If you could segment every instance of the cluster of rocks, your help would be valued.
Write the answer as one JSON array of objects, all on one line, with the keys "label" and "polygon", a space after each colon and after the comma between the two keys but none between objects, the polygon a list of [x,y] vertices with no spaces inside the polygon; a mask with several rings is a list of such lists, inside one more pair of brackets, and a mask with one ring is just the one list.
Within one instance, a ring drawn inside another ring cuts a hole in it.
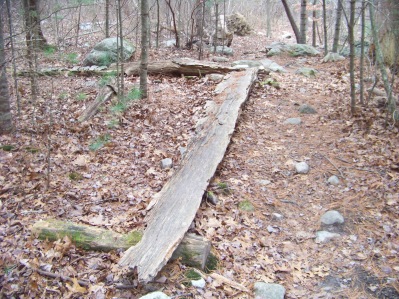
[{"label": "cluster of rocks", "polygon": [[[286,292],[285,288],[281,285],[277,284],[260,282],[256,282],[254,285],[254,295],[256,299],[284,299],[285,294]],[[140,299],[171,299],[171,297],[162,292],[158,291],[157,292],[153,292],[139,298]],[[201,289],[205,288],[207,282],[202,278],[198,280],[192,280],[191,283],[194,287]]]}]

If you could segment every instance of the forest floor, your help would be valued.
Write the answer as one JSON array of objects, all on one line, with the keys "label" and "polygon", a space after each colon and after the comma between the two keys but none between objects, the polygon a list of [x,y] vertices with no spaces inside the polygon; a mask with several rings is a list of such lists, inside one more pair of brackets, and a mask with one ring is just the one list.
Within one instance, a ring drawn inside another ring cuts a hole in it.
[{"label": "forest floor", "polygon": [[[219,195],[219,203],[215,206],[204,202],[197,213],[192,230],[212,241],[214,252],[220,260],[217,273],[252,290],[254,283],[258,281],[279,283],[286,288],[286,298],[399,298],[399,144],[398,127],[391,124],[385,127],[385,111],[373,98],[354,115],[350,115],[349,61],[321,64],[322,56],[296,58],[284,56],[270,58],[285,67],[287,72],[260,76],[243,110],[228,150],[210,186],[210,191],[219,181],[228,185],[230,192]],[[159,163],[164,157],[173,158],[175,169],[180,163],[179,147],[186,147],[195,134],[195,124],[203,115],[206,101],[212,100],[215,84],[205,78],[149,76],[149,98],[144,101],[136,101],[121,114],[116,114],[112,102],[88,122],[80,123],[76,120],[96,95],[97,77],[62,77],[39,77],[39,96],[35,103],[31,101],[28,78],[21,78],[19,91],[22,96],[21,114],[14,113],[15,133],[0,137],[0,228],[0,298],[136,298],[150,291],[159,289],[174,298],[254,298],[253,293],[245,293],[210,278],[203,290],[184,285],[186,267],[178,261],[171,262],[162,270],[154,283],[127,290],[115,289],[115,282],[135,284],[135,277],[119,277],[115,265],[121,257],[121,252],[90,252],[75,248],[68,239],[51,242],[37,240],[29,228],[40,219],[57,218],[111,229],[120,232],[143,229],[146,206],[172,175],[174,170],[162,170]],[[232,44],[236,54],[230,60],[267,58],[263,51],[269,42],[263,35],[254,34],[248,37],[236,37]],[[346,221],[339,229],[340,237],[325,243],[315,243],[315,234],[321,227],[320,217],[328,210],[338,210]],[[198,52],[169,48],[151,51],[151,59],[166,59],[176,57],[196,57]],[[90,282],[89,288],[47,277],[37,273],[36,268]],[[316,77],[308,78],[295,73],[299,67],[314,67],[318,72]],[[306,161],[311,168],[308,174],[295,174],[294,163]],[[56,65],[60,61],[55,57],[43,56],[39,62],[41,66]],[[317,110],[317,114],[300,114],[297,107],[306,103]],[[246,199],[255,207],[251,212],[240,211],[238,204]],[[138,84],[138,76],[125,77],[127,90]],[[291,117],[301,117],[301,125],[288,125],[283,122]],[[335,174],[340,180],[339,185],[329,185],[326,179]],[[279,89],[263,83],[271,76],[279,83]],[[399,88],[396,82],[395,95],[399,94]]]}]

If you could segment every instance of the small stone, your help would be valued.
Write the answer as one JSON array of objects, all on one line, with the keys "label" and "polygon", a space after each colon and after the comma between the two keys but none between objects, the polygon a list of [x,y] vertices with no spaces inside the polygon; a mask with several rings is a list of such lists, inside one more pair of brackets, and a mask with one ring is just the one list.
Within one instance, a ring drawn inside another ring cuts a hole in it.
[{"label": "small stone", "polygon": [[259,182],[258,180],[259,184],[265,186],[271,184],[271,181],[267,180],[259,180]]},{"label": "small stone", "polygon": [[172,298],[168,296],[162,292],[156,291],[158,292],[153,292],[141,297],[138,298],[140,299],[170,299]]},{"label": "small stone", "polygon": [[331,240],[332,239],[340,237],[340,235],[336,233],[332,233],[327,231],[319,231],[317,232],[316,233],[316,243],[325,243]]},{"label": "small stone", "polygon": [[334,185],[338,185],[340,182],[339,178],[335,175],[334,175],[330,177],[329,176],[328,182],[329,184]]},{"label": "small stone", "polygon": [[181,155],[181,157],[183,157],[187,150],[187,148],[185,147],[181,147],[180,145],[179,150],[179,151]]},{"label": "small stone", "polygon": [[287,119],[284,123],[285,124],[297,125],[301,124],[301,119],[299,118],[291,118]]},{"label": "small stone", "polygon": [[269,283],[260,282],[256,282],[254,286],[255,296],[256,299],[284,299],[285,293],[285,289],[282,285]]},{"label": "small stone", "polygon": [[191,283],[193,287],[194,285],[194,287],[203,289],[204,288],[206,283],[204,279],[202,278],[198,280],[192,280]]},{"label": "small stone", "polygon": [[229,60],[228,58],[224,57],[214,57],[213,56],[212,61],[221,63],[222,62],[228,62]]},{"label": "small stone", "polygon": [[278,220],[282,220],[284,217],[284,216],[278,213],[273,213],[272,215],[274,219]]},{"label": "small stone", "polygon": [[321,220],[322,224],[329,225],[339,224],[343,224],[344,222],[344,218],[338,211],[332,210],[331,210],[322,215]]},{"label": "small stone", "polygon": [[222,81],[224,77],[224,75],[220,74],[209,74],[207,77],[210,79],[208,80],[218,83]]},{"label": "small stone", "polygon": [[303,114],[315,114],[318,112],[311,106],[306,104],[302,104],[304,105],[301,105],[298,109],[299,112]]},{"label": "small stone", "polygon": [[207,193],[206,191],[205,197],[206,201],[207,201],[212,204],[215,205],[217,205],[218,201],[218,197],[212,192],[208,191]]},{"label": "small stone", "polygon": [[300,163],[296,163],[295,166],[296,172],[299,174],[307,174],[309,171],[309,167],[307,163],[305,162],[298,162]]},{"label": "small stone", "polygon": [[270,233],[278,233],[279,231],[279,230],[270,225],[268,226],[267,227],[267,231]]},{"label": "small stone", "polygon": [[168,158],[166,158],[162,160],[161,163],[161,169],[168,169],[172,168],[173,164],[173,163],[172,159]]}]

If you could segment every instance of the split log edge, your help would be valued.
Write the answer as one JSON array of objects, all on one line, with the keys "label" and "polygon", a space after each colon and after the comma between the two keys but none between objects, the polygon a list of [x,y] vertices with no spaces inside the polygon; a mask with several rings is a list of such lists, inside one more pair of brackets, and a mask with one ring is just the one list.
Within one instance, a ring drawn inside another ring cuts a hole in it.
[{"label": "split log edge", "polygon": [[216,87],[218,102],[223,102],[216,115],[208,120],[199,136],[190,148],[180,167],[153,200],[155,204],[147,217],[147,227],[140,242],[126,251],[119,263],[120,266],[128,266],[132,269],[137,269],[139,281],[144,282],[151,281],[168,261],[183,238],[195,216],[200,205],[203,194],[215,172],[219,163],[223,160],[225,152],[229,144],[242,106],[247,99],[257,76],[258,69],[252,68],[244,71],[230,73],[229,78]]},{"label": "split log edge", "polygon": [[[137,244],[142,237],[142,233],[138,231],[133,231],[127,234],[121,234],[110,230],[87,225],[70,222],[51,219],[43,221],[38,221],[32,227],[32,232],[37,235],[39,239],[51,241],[55,241],[63,238],[67,236],[75,246],[87,250],[94,250],[107,252],[114,250],[123,249],[125,250]],[[173,254],[172,260],[179,259],[185,265],[198,268],[204,270],[210,256],[211,242],[200,236],[193,234],[186,234],[181,242]]]}]

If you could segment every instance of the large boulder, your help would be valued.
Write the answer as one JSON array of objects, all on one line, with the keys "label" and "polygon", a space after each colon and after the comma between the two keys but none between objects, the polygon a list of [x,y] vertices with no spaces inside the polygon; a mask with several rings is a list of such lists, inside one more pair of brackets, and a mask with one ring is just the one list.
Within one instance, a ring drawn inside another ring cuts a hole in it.
[{"label": "large boulder", "polygon": [[[90,66],[94,65],[99,66],[108,66],[112,63],[117,61],[118,54],[118,50],[117,45],[118,45],[118,41],[116,37],[108,38],[103,40],[97,44],[95,46],[91,51],[86,57],[83,62],[83,66]],[[129,42],[123,39],[123,55],[124,61],[128,60],[132,56],[135,51],[135,47]],[[120,47],[120,41],[119,44]]]},{"label": "large boulder", "polygon": [[228,31],[232,32],[240,36],[245,36],[250,34],[252,30],[250,26],[244,16],[239,13],[235,13],[235,14],[227,16],[227,25]]},{"label": "large boulder", "polygon": [[303,44],[287,44],[283,42],[275,42],[270,45],[266,47],[266,50],[267,56],[271,56],[278,55],[285,53],[295,57],[300,56],[311,56],[318,55],[321,53],[313,47],[309,45]]}]

